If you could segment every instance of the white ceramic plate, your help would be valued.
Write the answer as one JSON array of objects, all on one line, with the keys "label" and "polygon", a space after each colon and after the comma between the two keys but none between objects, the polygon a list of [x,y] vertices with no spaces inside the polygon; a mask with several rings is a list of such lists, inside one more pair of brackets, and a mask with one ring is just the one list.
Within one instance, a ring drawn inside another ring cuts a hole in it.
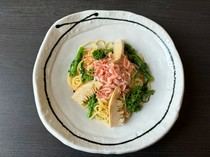
[{"label": "white ceramic plate", "polygon": [[[136,151],[149,146],[157,141],[165,135],[170,129],[176,120],[181,106],[184,88],[184,77],[182,64],[177,51],[171,39],[164,29],[156,23],[142,16],[123,11],[84,11],[64,17],[53,24],[46,35],[39,51],[35,64],[33,74],[33,85],[36,104],[39,116],[47,130],[63,143],[73,148],[86,152],[107,154],[114,153],[118,154]],[[132,115],[125,125],[118,127],[111,128],[101,121],[95,120],[89,120],[86,116],[87,111],[77,104],[71,99],[72,91],[67,84],[67,72],[70,64],[76,55],[79,46],[85,42],[101,39],[107,41],[114,41],[121,39],[131,44],[137,51],[143,55],[150,68],[155,79],[151,86],[156,91],[155,95],[151,96],[150,101],[146,103],[141,111]]]}]

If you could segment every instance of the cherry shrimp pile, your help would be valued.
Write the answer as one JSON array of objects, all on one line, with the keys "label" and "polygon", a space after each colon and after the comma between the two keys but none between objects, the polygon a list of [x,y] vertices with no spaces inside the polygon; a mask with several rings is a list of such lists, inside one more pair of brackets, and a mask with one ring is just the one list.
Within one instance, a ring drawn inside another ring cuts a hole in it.
[{"label": "cherry shrimp pile", "polygon": [[128,93],[129,89],[128,87],[131,80],[131,74],[133,70],[135,67],[135,65],[129,61],[125,55],[123,54],[120,61],[117,63],[113,63],[112,60],[112,54],[108,54],[109,57],[104,59],[99,60],[95,60],[92,65],[94,69],[94,78],[95,80],[100,82],[104,84],[103,85],[98,91],[96,95],[97,95],[97,97],[103,100],[106,100],[110,98],[112,93],[116,87],[120,87],[121,91],[121,92]]}]

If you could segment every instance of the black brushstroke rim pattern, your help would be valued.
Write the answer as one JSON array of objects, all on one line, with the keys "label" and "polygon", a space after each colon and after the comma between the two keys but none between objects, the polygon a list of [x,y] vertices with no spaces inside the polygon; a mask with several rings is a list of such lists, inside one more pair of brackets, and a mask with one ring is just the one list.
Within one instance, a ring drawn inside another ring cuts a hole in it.
[{"label": "black brushstroke rim pattern", "polygon": [[[45,62],[44,69],[44,90],[48,104],[53,114],[62,126],[70,133],[74,136],[80,139],[90,143],[105,146],[112,146],[124,144],[135,140],[143,136],[148,133],[161,123],[167,114],[174,96],[176,80],[176,70],[174,60],[170,51],[170,50],[166,44],[160,36],[154,31],[148,27],[138,22],[133,21],[131,20],[114,18],[104,17],[96,17],[90,18],[93,16],[97,16],[100,14],[98,13],[94,13],[79,21],[69,23],[65,23],[58,25],[54,26],[57,28],[59,28],[65,25],[72,25],[66,32],[61,35],[61,36],[57,41],[51,50]],[[54,50],[63,37],[67,34],[75,27],[80,23],[83,22],[90,21],[92,20],[106,20],[121,21],[136,24],[140,26],[145,28],[150,31],[159,38],[164,45],[168,51],[173,67],[174,73],[173,87],[171,97],[167,108],[165,113],[161,119],[152,127],[148,130],[140,135],[133,138],[132,139],[121,142],[115,143],[102,143],[90,140],[79,136],[72,132],[59,118],[52,107],[47,91],[47,87],[46,72],[47,64],[49,61],[50,57],[51,57]]]}]

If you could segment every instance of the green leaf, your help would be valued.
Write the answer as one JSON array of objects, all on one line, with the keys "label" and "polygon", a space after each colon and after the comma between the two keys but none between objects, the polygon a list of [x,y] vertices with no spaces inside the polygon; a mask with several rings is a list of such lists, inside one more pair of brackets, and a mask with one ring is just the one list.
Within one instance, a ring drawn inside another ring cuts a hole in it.
[{"label": "green leaf", "polygon": [[97,99],[95,94],[93,95],[89,98],[89,99],[87,103],[88,103],[88,108],[87,117],[90,118],[91,118],[92,114],[93,114],[93,110],[95,106],[96,105],[98,100]]},{"label": "green leaf", "polygon": [[94,74],[94,68],[93,68],[89,70],[88,73],[90,74]]},{"label": "green leaf", "polygon": [[126,108],[131,112],[136,112],[140,110],[141,110],[142,106],[143,103],[149,101],[150,95],[152,95],[156,92],[153,90],[149,90],[144,86],[137,85],[132,87],[130,92],[126,95],[125,100],[126,104]]},{"label": "green leaf", "polygon": [[92,53],[93,58],[97,60],[102,59],[106,57],[106,55],[102,49],[97,49],[99,50],[94,50]]},{"label": "green leaf", "polygon": [[84,49],[85,48],[81,47],[80,48],[77,54],[77,55],[73,61],[72,62],[68,71],[69,72],[69,76],[71,77],[75,77],[77,70],[78,65],[81,60],[82,60]]},{"label": "green leaf", "polygon": [[150,74],[149,69],[147,65],[137,54],[135,49],[133,48],[132,47],[132,46],[126,43],[125,44],[124,50],[126,55],[130,61],[138,66],[138,67],[143,73],[147,79],[149,81],[153,81],[154,79],[152,75]]}]

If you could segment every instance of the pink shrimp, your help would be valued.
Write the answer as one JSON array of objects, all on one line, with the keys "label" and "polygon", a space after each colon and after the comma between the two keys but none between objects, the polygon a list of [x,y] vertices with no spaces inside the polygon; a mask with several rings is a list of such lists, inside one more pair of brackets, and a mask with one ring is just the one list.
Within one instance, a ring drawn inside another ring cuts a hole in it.
[{"label": "pink shrimp", "polygon": [[96,80],[101,82],[104,84],[103,85],[99,90],[97,93],[97,97],[100,98],[105,99],[109,99],[113,91],[116,87],[120,87],[121,91],[126,93],[130,90],[128,90],[128,86],[130,82],[130,75],[131,71],[135,68],[134,64],[129,61],[125,55],[122,55],[120,62],[115,64],[116,63],[111,62],[111,54],[109,54],[110,57],[103,59],[94,61],[93,66],[94,64],[94,75]]}]

